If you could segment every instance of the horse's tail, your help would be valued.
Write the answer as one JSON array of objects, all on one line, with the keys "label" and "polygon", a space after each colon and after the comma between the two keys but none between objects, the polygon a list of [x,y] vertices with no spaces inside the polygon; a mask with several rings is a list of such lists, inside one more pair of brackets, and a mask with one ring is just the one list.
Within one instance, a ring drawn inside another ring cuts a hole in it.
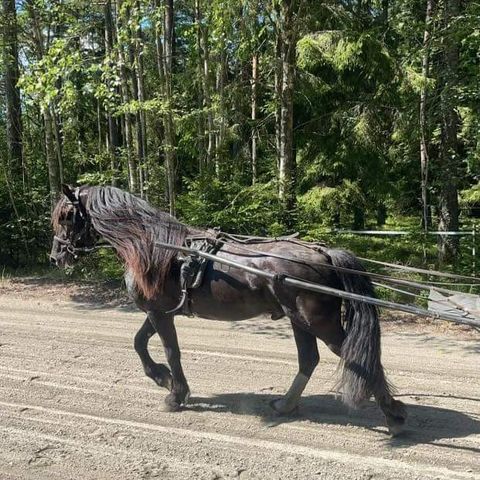
[{"label": "horse's tail", "polygon": [[[381,352],[380,331],[378,311],[375,305],[353,300],[345,300],[345,312],[344,325],[346,336],[341,349],[341,357],[343,365],[343,372],[338,386],[341,391],[344,403],[351,407],[358,407],[362,401],[368,399],[373,395],[379,401],[391,399],[391,387],[386,379],[381,362]],[[347,273],[337,272],[345,291],[371,297],[375,296],[374,289],[369,277]],[[366,271],[356,257],[347,251],[332,249],[328,253],[334,266],[361,271]]]}]

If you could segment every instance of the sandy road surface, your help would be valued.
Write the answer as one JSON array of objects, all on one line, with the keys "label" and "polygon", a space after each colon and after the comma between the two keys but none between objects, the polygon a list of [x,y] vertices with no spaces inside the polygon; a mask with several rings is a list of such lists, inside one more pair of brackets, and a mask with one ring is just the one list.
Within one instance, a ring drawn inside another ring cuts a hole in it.
[{"label": "sandy road surface", "polygon": [[[386,433],[381,414],[373,404],[358,412],[348,412],[332,395],[337,361],[322,345],[321,362],[305,394],[298,418],[278,419],[272,415],[267,403],[287,389],[296,371],[295,347],[286,322],[263,319],[235,324],[179,318],[177,324],[183,352],[183,362],[193,395],[188,409],[178,413],[161,412],[164,392],[144,376],[131,342],[144,316],[126,308],[103,308],[81,303],[48,301],[29,296],[28,289],[23,293],[0,295],[0,479],[183,479],[289,479],[334,478],[363,479],[380,478],[457,479],[480,478],[480,341],[478,335],[467,338],[431,330],[426,334],[390,327],[384,334],[384,364],[411,413],[406,436],[392,440]],[[158,360],[163,357],[158,340],[151,343]]]}]

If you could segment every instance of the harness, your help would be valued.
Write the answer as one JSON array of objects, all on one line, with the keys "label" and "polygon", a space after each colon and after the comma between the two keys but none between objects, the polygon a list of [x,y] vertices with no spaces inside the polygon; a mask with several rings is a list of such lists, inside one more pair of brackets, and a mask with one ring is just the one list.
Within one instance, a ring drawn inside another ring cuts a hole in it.
[{"label": "harness", "polygon": [[[176,259],[181,262],[180,273],[180,284],[182,296],[178,305],[165,313],[172,314],[180,312],[187,316],[193,316],[190,301],[190,291],[201,286],[206,268],[208,264],[209,260],[198,255],[192,254],[186,256],[179,254]],[[184,246],[202,252],[214,255],[220,250],[222,245],[213,239],[206,237],[200,237],[193,236],[185,238]]]},{"label": "harness", "polygon": [[76,220],[78,217],[83,220],[83,225],[81,229],[77,231],[72,229],[70,236],[64,239],[56,235],[53,238],[60,244],[66,246],[66,250],[76,259],[78,258],[79,254],[92,252],[101,248],[111,248],[110,244],[95,242],[95,245],[88,247],[79,247],[75,246],[76,242],[85,235],[91,233],[91,220],[87,213],[84,205],[80,201],[80,190],[78,186],[73,194],[73,198],[68,197],[71,205],[73,206],[72,219],[69,223],[73,225],[79,224]]},{"label": "harness", "polygon": [[[303,246],[328,256],[325,249],[326,245],[322,243],[315,243],[298,240],[298,233],[286,236],[276,237],[266,237],[235,235],[223,232],[217,229],[210,229],[204,234],[194,235],[186,237],[183,246],[201,253],[215,255],[226,245],[234,245],[236,249],[250,256],[267,256],[304,264],[304,261],[271,252],[263,252],[249,248],[248,245],[275,243],[281,241]],[[181,262],[180,273],[180,283],[182,295],[179,304],[171,310],[164,312],[170,314],[181,313],[187,316],[192,316],[189,293],[195,289],[201,286],[206,268],[210,260],[198,254],[192,253],[187,255],[179,253],[177,260]]]}]

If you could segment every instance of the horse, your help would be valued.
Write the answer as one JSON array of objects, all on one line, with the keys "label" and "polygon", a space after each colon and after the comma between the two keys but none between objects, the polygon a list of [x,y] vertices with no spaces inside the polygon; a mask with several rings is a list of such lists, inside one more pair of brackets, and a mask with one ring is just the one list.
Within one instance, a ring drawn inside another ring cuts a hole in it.
[{"label": "horse", "polygon": [[[127,290],[137,305],[147,316],[134,338],[134,347],[141,361],[146,376],[169,392],[165,398],[165,408],[169,411],[181,410],[187,403],[190,391],[182,366],[180,349],[174,319],[182,292],[180,282],[182,259],[174,248],[165,248],[165,245],[182,246],[188,237],[202,234],[208,236],[206,231],[186,225],[130,193],[111,186],[82,186],[75,188],[63,184],[63,194],[52,212],[53,242],[50,256],[52,263],[60,267],[71,265],[79,254],[94,250],[103,242],[112,247],[125,265],[125,279]],[[390,433],[395,436],[402,431],[407,415],[405,404],[393,397],[393,389],[386,377],[381,361],[380,327],[377,308],[372,304],[345,299],[342,319],[342,299],[331,295],[313,292],[290,286],[270,278],[266,278],[210,260],[206,265],[201,284],[189,292],[190,311],[200,318],[236,321],[269,314],[273,320],[287,316],[290,322],[298,354],[298,372],[284,397],[271,401],[270,406],[279,415],[287,415],[296,410],[300,398],[319,361],[317,339],[322,340],[331,351],[339,357],[343,368],[337,387],[346,405],[355,409],[373,396],[384,415]],[[233,241],[224,243],[216,253],[217,257],[235,261],[240,265],[277,273],[367,296],[374,296],[374,290],[368,275],[345,273],[345,269],[366,272],[359,261],[351,252],[326,247],[319,249],[309,248],[307,242],[279,240],[254,243],[255,251],[246,251]],[[153,361],[148,350],[148,341],[156,332],[161,338],[168,366]]]}]

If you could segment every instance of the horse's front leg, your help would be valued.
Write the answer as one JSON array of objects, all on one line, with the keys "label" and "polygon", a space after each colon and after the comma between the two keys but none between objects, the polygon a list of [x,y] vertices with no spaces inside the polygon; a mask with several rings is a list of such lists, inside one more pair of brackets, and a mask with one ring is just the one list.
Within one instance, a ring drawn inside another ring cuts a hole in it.
[{"label": "horse's front leg", "polygon": [[172,381],[172,386],[170,394],[164,400],[169,411],[177,411],[182,405],[187,403],[190,392],[183,370],[181,363],[181,355],[178,343],[177,333],[175,328],[173,315],[169,315],[154,313],[149,313],[149,318],[154,328],[160,336],[164,349],[167,361],[171,369]]},{"label": "horse's front leg", "polygon": [[171,391],[173,382],[171,374],[169,370],[165,365],[154,362],[148,351],[148,343],[150,339],[155,333],[155,329],[151,321],[147,318],[135,336],[134,343],[134,348],[139,356],[146,375],[153,380],[160,386],[166,388]]}]

